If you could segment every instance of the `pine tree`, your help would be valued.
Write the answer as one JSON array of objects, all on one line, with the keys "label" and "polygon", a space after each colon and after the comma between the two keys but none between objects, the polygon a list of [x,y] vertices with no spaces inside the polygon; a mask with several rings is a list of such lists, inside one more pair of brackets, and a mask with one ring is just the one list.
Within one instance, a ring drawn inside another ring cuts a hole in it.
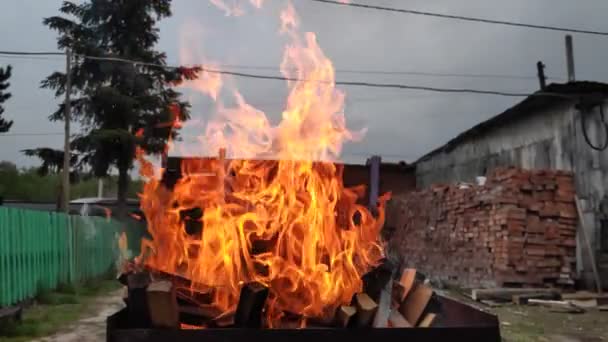
[{"label": "pine tree", "polygon": [[[43,23],[59,33],[58,44],[60,49],[71,48],[74,54],[72,81],[74,94],[72,117],[82,125],[83,131],[72,143],[81,156],[81,161],[91,166],[96,177],[106,176],[111,167],[118,168],[118,201],[120,214],[124,214],[129,181],[129,171],[133,166],[136,145],[140,146],[150,153],[161,153],[169,136],[173,134],[171,124],[177,115],[180,121],[188,119],[188,103],[179,100],[180,94],[172,89],[170,84],[197,76],[195,70],[185,68],[171,69],[166,68],[166,55],[154,49],[159,38],[157,25],[158,21],[171,15],[170,8],[171,0],[90,0],[83,3],[64,2],[60,9],[64,16],[47,17]],[[58,97],[65,93],[65,73],[55,72],[42,82],[42,87],[54,89]],[[141,64],[94,60],[83,56],[110,57],[142,62]],[[63,103],[56,112],[51,115],[51,120],[63,120]]]},{"label": "pine tree", "polygon": [[5,92],[9,87],[11,83],[8,83],[9,78],[10,80],[12,69],[10,65],[5,68],[0,68],[0,133],[8,132],[12,125],[14,121],[8,121],[2,118],[2,115],[5,111],[2,104],[11,97],[11,93]]}]

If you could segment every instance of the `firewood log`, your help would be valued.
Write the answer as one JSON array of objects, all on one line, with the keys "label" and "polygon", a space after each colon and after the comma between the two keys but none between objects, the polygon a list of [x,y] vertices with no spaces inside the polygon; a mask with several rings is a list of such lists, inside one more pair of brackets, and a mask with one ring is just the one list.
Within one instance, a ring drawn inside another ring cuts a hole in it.
[{"label": "firewood log", "polygon": [[349,326],[352,319],[355,315],[357,311],[356,307],[352,306],[340,306],[337,311],[336,314],[336,325],[340,327],[345,327]]},{"label": "firewood log", "polygon": [[365,293],[360,293],[356,295],[356,305],[357,309],[356,322],[358,327],[363,327],[370,326],[374,318],[378,308],[378,305]]},{"label": "firewood log", "polygon": [[157,281],[150,284],[147,289],[147,297],[148,309],[150,314],[150,318],[153,326],[159,328],[173,328],[175,329],[179,327],[179,313],[174,285],[169,281]]},{"label": "firewood log", "polygon": [[248,283],[250,284],[245,284],[241,290],[234,321],[236,327],[261,328],[262,324],[262,313],[269,291],[267,287],[259,283]]}]

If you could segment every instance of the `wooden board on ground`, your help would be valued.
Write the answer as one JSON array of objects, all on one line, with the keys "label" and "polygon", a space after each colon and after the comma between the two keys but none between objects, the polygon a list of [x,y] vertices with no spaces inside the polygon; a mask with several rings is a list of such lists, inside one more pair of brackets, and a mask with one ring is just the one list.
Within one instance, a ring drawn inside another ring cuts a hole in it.
[{"label": "wooden board on ground", "polygon": [[581,308],[577,307],[566,301],[548,300],[534,299],[530,299],[528,302],[529,305],[538,305],[549,308],[551,312],[570,313],[582,313],[586,311]]},{"label": "wooden board on ground", "polygon": [[401,304],[399,308],[400,313],[404,316],[407,321],[414,325],[418,322],[422,315],[433,294],[433,290],[429,286],[421,284],[415,287]]},{"label": "wooden board on ground", "polygon": [[480,302],[483,304],[487,305],[487,306],[492,308],[501,307],[505,305],[505,302],[499,302],[491,300],[481,300]]},{"label": "wooden board on ground", "polygon": [[389,316],[389,327],[396,328],[411,328],[412,326],[400,313],[398,310],[391,310],[391,312]]},{"label": "wooden board on ground", "polygon": [[598,305],[597,299],[573,300],[575,299],[571,300],[567,300],[567,302],[568,302],[576,307],[586,309],[592,309],[597,307]]},{"label": "wooden board on ground", "polygon": [[11,306],[13,307],[8,307],[0,308],[0,320],[6,320],[21,321],[22,315],[22,307],[20,306]]},{"label": "wooden board on ground", "polygon": [[357,316],[356,318],[358,327],[365,327],[371,325],[378,308],[378,306],[366,293],[360,293],[355,296],[357,311]]},{"label": "wooden board on ground", "polygon": [[526,305],[530,299],[558,300],[561,296],[556,292],[538,292],[534,293],[522,294],[512,295],[512,302],[517,305]]},{"label": "wooden board on ground", "polygon": [[529,288],[495,288],[493,289],[475,289],[471,290],[471,295],[472,299],[476,301],[487,300],[495,300],[512,301],[512,295],[521,295],[533,293],[560,293],[555,289]]},{"label": "wooden board on ground", "polygon": [[170,281],[155,281],[150,284],[146,290],[148,309],[152,325],[159,328],[170,328],[177,329],[179,326],[179,314],[175,289]]},{"label": "wooden board on ground", "polygon": [[608,294],[599,294],[595,292],[585,291],[577,291],[579,292],[569,293],[562,293],[561,295],[561,299],[564,300],[576,300],[597,299],[608,299]]}]

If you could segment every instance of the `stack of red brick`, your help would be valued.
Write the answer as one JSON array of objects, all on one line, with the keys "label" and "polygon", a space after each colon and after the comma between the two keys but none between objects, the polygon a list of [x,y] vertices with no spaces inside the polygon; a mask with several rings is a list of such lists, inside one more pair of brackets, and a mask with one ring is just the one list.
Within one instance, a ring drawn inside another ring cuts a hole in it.
[{"label": "stack of red brick", "polygon": [[465,184],[435,187],[394,199],[387,210],[387,227],[393,227],[389,242],[389,252],[402,258],[405,264],[417,268],[433,278],[468,287],[572,285],[574,273],[577,219],[573,178],[570,173],[560,171],[508,169],[498,169],[488,176],[486,184],[482,186]]}]

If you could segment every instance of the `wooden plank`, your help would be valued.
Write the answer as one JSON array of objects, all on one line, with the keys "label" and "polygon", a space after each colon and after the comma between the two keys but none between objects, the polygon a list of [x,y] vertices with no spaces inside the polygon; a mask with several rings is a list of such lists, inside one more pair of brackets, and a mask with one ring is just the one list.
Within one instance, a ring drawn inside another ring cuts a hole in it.
[{"label": "wooden plank", "polygon": [[428,313],[420,323],[418,326],[419,327],[423,328],[427,328],[431,327],[436,317],[436,314],[432,313]]},{"label": "wooden plank", "polygon": [[11,320],[16,322],[20,322],[22,318],[22,307],[20,306],[11,306],[13,307],[8,307],[0,308],[0,321]]},{"label": "wooden plank", "polygon": [[579,292],[571,293],[562,293],[561,295],[561,299],[564,300],[575,300],[596,299],[608,299],[608,294],[601,294],[593,292],[585,291],[577,291]]},{"label": "wooden plank", "polygon": [[587,235],[586,228],[587,226],[584,217],[584,213],[581,205],[580,200],[576,194],[575,199],[579,220],[581,227],[580,231],[583,237],[585,244],[587,253],[591,264],[595,282],[597,292],[601,294],[602,292],[602,286],[598,271],[597,266],[595,259],[594,251],[591,246],[591,244]]},{"label": "wooden plank", "polygon": [[480,302],[483,304],[493,308],[497,307],[501,307],[505,305],[505,302],[498,302],[491,300],[481,300]]},{"label": "wooden plank", "polygon": [[423,313],[433,294],[433,290],[429,286],[421,284],[415,287],[401,304],[399,308],[400,313],[404,316],[407,321],[415,325],[419,320]]},{"label": "wooden plank", "polygon": [[355,315],[357,313],[357,309],[353,306],[340,306],[336,312],[336,325],[339,327],[347,327],[349,326],[352,319]]},{"label": "wooden plank", "polygon": [[366,293],[360,293],[355,296],[356,308],[357,306],[356,325],[359,327],[365,327],[371,325],[376,313],[378,306]]},{"label": "wooden plank", "polygon": [[262,324],[262,312],[269,293],[269,289],[261,283],[254,282],[254,283],[245,284],[241,290],[234,321],[236,327],[261,328]]},{"label": "wooden plank", "polygon": [[578,300],[574,299],[572,300],[568,300],[567,302],[579,308],[588,309],[596,308],[598,306],[598,302],[597,299],[584,299]]},{"label": "wooden plank", "polygon": [[148,309],[153,327],[162,328],[170,328],[177,329],[179,326],[179,313],[178,309],[175,289],[170,281],[155,281],[149,285],[146,292],[147,298]]},{"label": "wooden plank", "polygon": [[566,301],[548,300],[535,299],[531,299],[527,302],[531,305],[538,305],[542,306],[547,307],[553,312],[572,313],[582,313],[586,310],[577,307]]},{"label": "wooden plank", "polygon": [[399,312],[398,310],[391,310],[391,312],[389,316],[389,327],[398,328],[411,328],[412,326]]},{"label": "wooden plank", "polygon": [[523,305],[527,304],[529,299],[536,299],[555,300],[560,299],[560,295],[558,293],[546,292],[535,292],[537,293],[518,294],[512,296],[512,302],[517,305]]},{"label": "wooden plank", "polygon": [[493,289],[475,289],[471,290],[471,295],[472,299],[476,301],[487,300],[497,300],[512,301],[512,295],[521,295],[533,293],[559,293],[559,291],[555,289],[529,288],[495,288]]}]

